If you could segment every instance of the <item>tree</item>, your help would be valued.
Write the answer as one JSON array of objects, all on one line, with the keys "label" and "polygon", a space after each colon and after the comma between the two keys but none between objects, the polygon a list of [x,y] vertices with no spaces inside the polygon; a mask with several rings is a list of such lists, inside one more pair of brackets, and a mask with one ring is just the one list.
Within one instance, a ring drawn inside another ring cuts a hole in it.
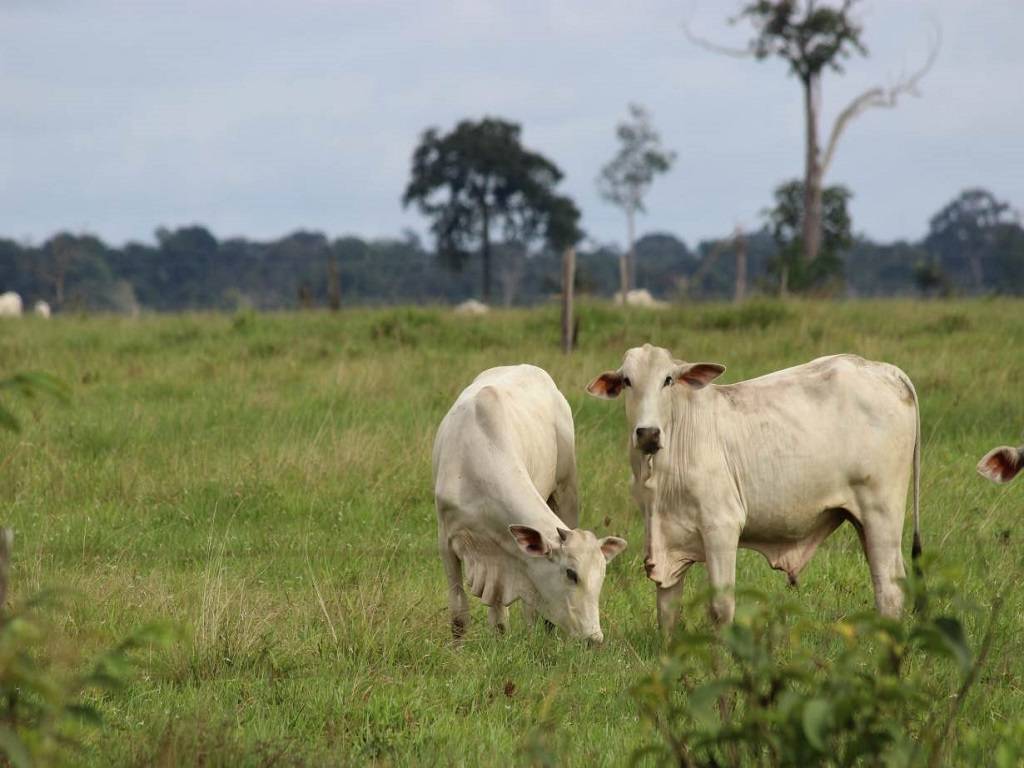
[{"label": "tree", "polygon": [[801,223],[802,259],[810,264],[822,253],[824,181],[841,137],[851,121],[870,108],[894,108],[903,95],[918,95],[918,85],[933,64],[938,52],[938,37],[932,42],[924,67],[890,87],[875,86],[864,91],[849,103],[836,117],[823,152],[819,140],[822,74],[829,69],[842,74],[844,61],[856,53],[867,56],[867,49],[861,39],[863,28],[851,13],[858,0],[845,0],[837,7],[823,5],[815,0],[756,0],[745,5],[731,24],[745,18],[754,26],[755,34],[745,49],[732,49],[709,43],[687,31],[688,36],[696,43],[717,52],[740,56],[753,56],[758,59],[779,58],[788,64],[790,72],[800,81],[803,92],[805,127],[805,163],[802,208],[806,215]]},{"label": "tree", "polygon": [[641,106],[633,104],[629,106],[629,118],[617,126],[616,132],[620,145],[618,152],[603,168],[598,178],[598,188],[602,197],[623,210],[626,216],[627,228],[627,250],[620,258],[620,279],[623,302],[630,287],[632,271],[635,267],[635,217],[638,212],[645,212],[643,201],[656,175],[666,173],[671,167],[675,159],[675,153],[662,148],[660,137],[653,127],[649,113]]},{"label": "tree", "polygon": [[478,122],[467,120],[460,122],[451,133],[441,135],[435,127],[425,131],[413,155],[411,178],[403,196],[403,206],[415,203],[421,212],[432,219],[431,229],[436,238],[439,256],[452,268],[462,269],[472,250],[479,250],[482,263],[482,288],[484,301],[490,301],[492,240],[496,231],[507,241],[517,242],[526,247],[538,238],[557,239],[565,235],[566,222],[571,218],[573,230],[579,214],[570,200],[557,194],[555,188],[563,176],[558,167],[542,155],[524,148],[520,141],[521,129],[518,124],[495,118],[485,118]]},{"label": "tree", "polygon": [[979,188],[971,188],[964,191],[931,218],[929,224],[929,233],[925,242],[926,248],[954,268],[962,260],[966,263],[975,291],[982,292],[985,286],[984,262],[989,260],[997,245],[1004,245],[1005,233],[1018,224],[1016,216],[1008,203],[999,200],[989,191]]},{"label": "tree", "polygon": [[780,295],[786,295],[789,290],[805,290],[823,287],[828,281],[841,275],[843,266],[842,255],[853,243],[850,217],[846,206],[851,194],[847,188],[840,186],[827,187],[822,194],[822,234],[819,257],[810,263],[800,257],[804,250],[802,223],[805,219],[803,206],[806,202],[804,184],[797,179],[778,186],[775,191],[775,206],[763,212],[778,250],[770,268],[777,275]]}]

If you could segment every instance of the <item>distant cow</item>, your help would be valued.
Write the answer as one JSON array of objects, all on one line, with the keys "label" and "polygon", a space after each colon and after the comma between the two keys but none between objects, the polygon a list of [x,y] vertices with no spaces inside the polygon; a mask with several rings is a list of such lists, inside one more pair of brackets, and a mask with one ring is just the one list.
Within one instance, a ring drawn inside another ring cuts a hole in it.
[{"label": "distant cow", "polygon": [[457,314],[464,315],[470,315],[477,316],[489,313],[489,306],[486,304],[474,299],[469,299],[455,306],[453,311]]},{"label": "distant cow", "polygon": [[997,483],[1006,483],[1013,479],[1024,467],[1024,446],[1016,448],[1008,446],[1001,446],[991,450],[977,463],[977,471],[983,476]]},{"label": "distant cow", "polygon": [[732,620],[737,546],[760,551],[774,568],[787,572],[792,584],[818,547],[844,520],[856,527],[869,564],[878,611],[893,617],[901,612],[904,569],[901,545],[908,481],[914,479],[914,557],[920,552],[919,521],[920,431],[916,391],[907,375],[896,367],[850,355],[836,355],[732,385],[711,384],[726,368],[715,363],[687,363],[674,359],[667,349],[647,345],[627,351],[621,369],[600,374],[587,388],[592,395],[612,399],[625,389],[634,495],[644,512],[647,532],[645,565],[650,578],[657,583],[659,624],[667,630],[675,623],[684,573],[694,562],[705,562],[715,595],[711,611],[720,622]]},{"label": "distant cow", "polygon": [[509,604],[522,598],[526,615],[532,620],[535,611],[575,637],[603,641],[599,615],[599,598],[607,563],[626,547],[625,540],[612,536],[598,538],[589,531],[576,528],[578,516],[573,422],[570,407],[546,372],[531,365],[519,365],[485,370],[463,391],[441,423],[434,443],[433,464],[440,554],[446,571],[453,633],[457,639],[464,632],[470,614],[462,580],[464,567],[471,592],[489,606],[489,622],[500,632],[506,627]]},{"label": "distant cow", "polygon": [[21,297],[17,292],[8,291],[0,295],[0,317],[17,317],[21,316],[23,307]]},{"label": "distant cow", "polygon": [[[669,303],[654,298],[650,292],[646,289],[632,289],[626,292],[626,305],[631,306],[662,309],[668,307]],[[614,303],[621,305],[623,303],[621,290],[613,296]]]},{"label": "distant cow", "polygon": [[51,308],[48,302],[41,300],[37,300],[34,305],[34,313],[41,318],[51,318]]}]

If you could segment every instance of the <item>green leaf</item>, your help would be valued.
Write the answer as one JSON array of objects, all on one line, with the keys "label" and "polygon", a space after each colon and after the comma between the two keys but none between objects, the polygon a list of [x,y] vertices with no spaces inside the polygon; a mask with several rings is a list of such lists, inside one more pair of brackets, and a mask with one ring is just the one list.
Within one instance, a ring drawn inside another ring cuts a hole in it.
[{"label": "green leaf", "polygon": [[833,708],[830,701],[819,698],[808,700],[804,708],[802,719],[803,732],[809,744],[817,750],[824,753],[827,749],[827,741],[833,722]]},{"label": "green leaf", "polygon": [[717,708],[718,700],[733,687],[733,681],[729,679],[710,681],[693,689],[688,696],[688,707],[691,715],[698,726],[706,730],[716,730],[720,724],[719,714]]},{"label": "green leaf", "polygon": [[32,758],[22,740],[13,729],[6,725],[0,725],[0,751],[14,768],[32,768],[33,764]]}]

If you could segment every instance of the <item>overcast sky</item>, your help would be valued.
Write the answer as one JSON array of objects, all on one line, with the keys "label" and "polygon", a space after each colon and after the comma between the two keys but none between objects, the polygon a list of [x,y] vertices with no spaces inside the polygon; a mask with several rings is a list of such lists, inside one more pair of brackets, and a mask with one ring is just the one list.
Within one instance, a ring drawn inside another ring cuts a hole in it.
[{"label": "overcast sky", "polygon": [[[413,147],[425,126],[451,127],[459,118],[495,115],[523,123],[525,144],[553,159],[565,172],[564,188],[581,206],[586,231],[599,241],[623,241],[622,217],[596,195],[594,177],[615,149],[614,127],[632,100],[648,107],[667,145],[679,153],[676,167],[654,185],[640,231],[670,231],[690,243],[758,222],[776,184],[801,173],[803,137],[800,90],[781,64],[715,56],[688,43],[680,27],[685,20],[707,37],[741,45],[746,30],[723,23],[739,3],[720,0],[669,2],[638,0],[463,0],[459,2],[338,2],[235,0],[0,0],[0,235],[39,241],[61,228],[95,233],[115,244],[130,239],[150,240],[157,225],[207,224],[217,236],[276,237],[300,228],[371,237],[397,235],[405,226],[425,231],[423,220],[399,205]],[[845,134],[828,181],[850,186],[855,229],[877,239],[914,238],[925,232],[928,217],[966,186],[984,185],[1019,209],[1024,207],[1024,3],[1020,0],[867,0],[861,6],[871,58],[851,60],[845,76],[827,75],[823,88],[826,123],[855,94],[874,83],[888,83],[922,63],[934,22],[941,24],[944,45],[919,97],[863,116]]]}]

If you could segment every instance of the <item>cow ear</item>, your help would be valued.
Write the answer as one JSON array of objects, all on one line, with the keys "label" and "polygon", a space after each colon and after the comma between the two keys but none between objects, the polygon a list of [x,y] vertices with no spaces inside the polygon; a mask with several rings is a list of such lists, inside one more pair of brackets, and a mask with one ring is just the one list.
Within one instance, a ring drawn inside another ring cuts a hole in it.
[{"label": "cow ear", "polygon": [[1005,483],[1013,479],[1024,467],[1020,450],[1007,446],[1002,446],[989,451],[978,463],[977,470],[981,475],[997,483]]},{"label": "cow ear", "polygon": [[550,546],[541,533],[537,530],[529,526],[521,525],[510,525],[509,530],[520,548],[527,555],[533,557],[543,557],[549,554],[550,550]]},{"label": "cow ear", "polygon": [[617,371],[609,371],[603,373],[593,380],[586,388],[587,392],[596,397],[604,399],[614,399],[619,395],[623,387],[625,378],[621,372]]},{"label": "cow ear", "polygon": [[606,561],[610,561],[626,549],[628,543],[624,539],[613,536],[608,536],[599,540],[600,547]]},{"label": "cow ear", "polygon": [[684,382],[695,388],[702,388],[720,376],[726,370],[725,366],[715,363],[692,363],[682,365],[676,368],[674,376],[677,381]]}]

